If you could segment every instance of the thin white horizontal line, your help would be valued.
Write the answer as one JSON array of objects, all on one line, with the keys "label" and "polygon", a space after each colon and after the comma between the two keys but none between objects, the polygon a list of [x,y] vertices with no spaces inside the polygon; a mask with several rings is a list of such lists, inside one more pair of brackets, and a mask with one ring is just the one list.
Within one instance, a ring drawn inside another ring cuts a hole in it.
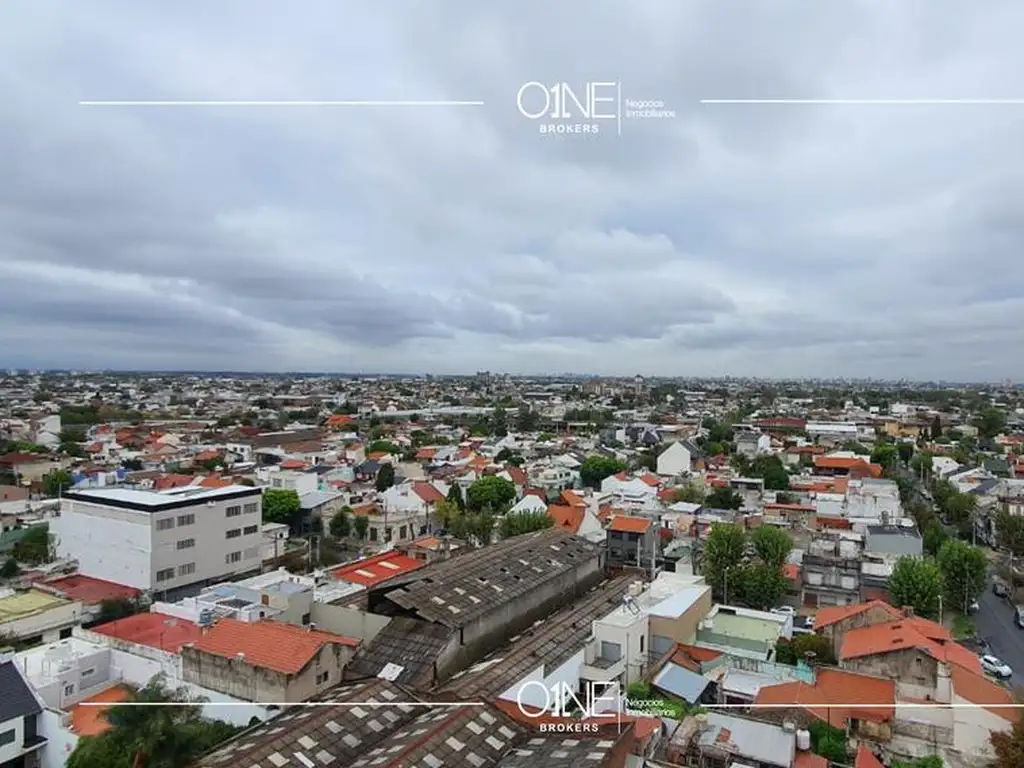
[{"label": "thin white horizontal line", "polygon": [[246,702],[242,701],[224,702],[162,702],[80,702],[79,706],[108,708],[114,706],[159,707],[212,706],[237,707],[248,707],[255,706],[285,708],[296,707],[393,707],[397,706],[451,708],[466,707],[480,707],[485,706],[485,702],[422,702],[418,701],[396,702],[355,702],[327,701],[305,702]]},{"label": "thin white horizontal line", "polygon": [[84,100],[78,102],[79,106],[98,107],[451,107],[484,106],[484,101],[418,100],[193,100]]},{"label": "thin white horizontal line", "polygon": [[709,105],[860,105],[901,106],[956,105],[1024,105],[1024,98],[976,99],[936,99],[932,98],[918,99],[805,99],[783,98],[763,98],[761,99],[701,99],[699,103]]}]

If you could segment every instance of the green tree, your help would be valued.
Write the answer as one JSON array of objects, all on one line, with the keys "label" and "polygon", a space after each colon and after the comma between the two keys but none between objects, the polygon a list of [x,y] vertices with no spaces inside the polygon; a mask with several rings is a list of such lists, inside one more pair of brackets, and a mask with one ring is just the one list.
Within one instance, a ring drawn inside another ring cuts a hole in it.
[{"label": "green tree", "polygon": [[971,494],[957,493],[951,497],[946,501],[944,512],[953,523],[963,523],[972,520],[977,507],[977,497]]},{"label": "green tree", "polygon": [[942,574],[946,594],[950,602],[950,606],[967,613],[970,605],[985,590],[987,563],[984,553],[978,548],[957,540],[949,540],[942,545],[937,556],[937,562]]},{"label": "green tree", "polygon": [[926,554],[933,556],[937,555],[941,547],[949,538],[942,524],[936,519],[931,519],[924,528],[923,537],[923,547]]},{"label": "green tree", "polygon": [[743,564],[729,572],[729,594],[733,602],[741,602],[756,609],[766,609],[778,604],[786,594],[787,583],[780,569],[758,562]]},{"label": "green tree", "polygon": [[929,618],[937,618],[943,587],[942,573],[934,559],[909,556],[904,556],[897,561],[888,583],[888,590],[891,604],[898,607],[911,606],[917,615]]},{"label": "green tree", "polygon": [[795,494],[783,491],[781,491],[776,494],[776,504],[788,504],[790,505],[798,503],[798,498]]},{"label": "green tree", "polygon": [[898,457],[898,452],[896,446],[886,443],[875,445],[870,457],[871,463],[878,464],[882,466],[885,470],[891,469]]},{"label": "green tree", "polygon": [[0,570],[0,578],[7,579],[14,578],[19,572],[19,567],[17,562],[13,557],[9,557],[4,562]]},{"label": "green tree", "polygon": [[750,536],[750,541],[758,557],[763,564],[776,571],[780,571],[793,547],[793,539],[786,531],[771,525],[763,525],[754,529]]},{"label": "green tree", "polygon": [[262,501],[262,518],[265,523],[278,523],[292,525],[300,513],[301,507],[299,496],[295,490],[270,488],[264,491]]},{"label": "green tree", "polygon": [[355,537],[360,543],[366,540],[369,528],[369,519],[364,515],[355,515],[352,524]]},{"label": "green tree", "polygon": [[845,731],[833,727],[821,720],[814,720],[809,723],[808,728],[811,738],[812,751],[816,754],[823,757],[833,764],[845,765],[849,763],[847,751]]},{"label": "green tree", "polygon": [[675,502],[680,502],[702,504],[705,496],[703,488],[699,485],[695,483],[689,483],[676,490],[673,498]]},{"label": "green tree", "polygon": [[495,475],[491,475],[480,478],[467,488],[467,508],[473,511],[489,510],[493,513],[504,512],[507,507],[515,499],[516,493],[514,484],[505,478]]},{"label": "green tree", "polygon": [[937,755],[931,755],[922,757],[910,761],[894,760],[892,763],[892,768],[944,768],[944,763],[941,757]]},{"label": "green tree", "polygon": [[395,469],[393,464],[387,462],[382,463],[376,475],[375,482],[375,487],[378,492],[384,492],[395,484]]},{"label": "green tree", "polygon": [[347,506],[343,506],[331,517],[328,527],[331,536],[337,539],[342,539],[346,538],[351,534],[352,528],[352,523],[351,518],[352,512],[351,508]]},{"label": "green tree", "polygon": [[723,600],[728,600],[725,590],[727,575],[734,579],[739,576],[738,569],[746,552],[746,538],[743,530],[740,526],[732,524],[715,524],[707,537],[703,554],[702,569],[707,583],[711,585],[715,593]]},{"label": "green tree", "polygon": [[1009,732],[993,730],[990,736],[990,742],[996,757],[993,768],[1019,768],[1024,765],[1024,718],[1019,718]]},{"label": "green tree", "polygon": [[12,555],[19,562],[31,565],[37,565],[52,561],[49,539],[48,525],[44,523],[30,526],[25,533],[12,547]]},{"label": "green tree", "polygon": [[[133,691],[128,701],[108,709],[103,715],[112,727],[101,735],[82,737],[66,763],[67,768],[180,768],[242,730],[225,722],[204,720],[201,716],[202,699],[189,696],[185,689],[167,689],[163,677],[156,677],[144,687]],[[157,704],[176,703],[182,706],[134,706],[140,704]]]},{"label": "green tree", "polygon": [[42,479],[44,494],[51,497],[55,497],[59,496],[66,490],[72,487],[73,481],[70,471],[59,469],[45,474]]},{"label": "green tree", "polygon": [[897,445],[897,452],[899,460],[906,465],[908,466],[914,454],[914,446],[912,443],[902,442]]},{"label": "green tree", "polygon": [[865,445],[857,441],[847,441],[841,446],[841,450],[859,455],[869,456],[871,452]]},{"label": "green tree", "polygon": [[394,443],[386,440],[375,440],[369,444],[366,449],[366,455],[382,452],[394,455],[399,455],[403,452],[401,447]]},{"label": "green tree", "polygon": [[504,437],[508,434],[507,421],[507,415],[504,407],[499,406],[494,409],[491,421],[491,434],[496,437]]},{"label": "green tree", "polygon": [[743,506],[743,497],[738,493],[728,488],[714,488],[706,497],[704,501],[704,506],[713,509],[738,510]]},{"label": "green tree", "polygon": [[816,663],[834,665],[836,661],[830,640],[822,635],[814,634],[802,634],[794,636],[790,644],[794,657],[798,660],[807,660],[812,657]]},{"label": "green tree", "polygon": [[1024,517],[1012,514],[1006,509],[1002,509],[997,513],[996,522],[997,537],[1000,546],[1010,550],[1017,557],[1024,555]]},{"label": "green tree", "polygon": [[552,517],[545,512],[509,514],[502,519],[500,526],[501,536],[505,538],[521,535],[552,527],[555,521]]},{"label": "green tree", "polygon": [[916,454],[912,458],[909,465],[915,476],[922,477],[926,480],[930,479],[932,475],[932,468],[933,454],[927,451],[921,451]]},{"label": "green tree", "polygon": [[614,475],[625,470],[625,465],[621,462],[606,456],[595,454],[585,457],[580,468],[580,476],[583,484],[592,488],[599,489],[602,481],[609,476]]},{"label": "green tree", "polygon": [[462,511],[458,505],[448,500],[444,500],[436,503],[432,516],[434,521],[440,528],[450,530],[453,520],[462,514]]},{"label": "green tree", "polygon": [[526,404],[523,404],[518,407],[516,422],[516,429],[520,432],[532,432],[536,430],[540,422],[540,415]]},{"label": "green tree", "polygon": [[972,423],[978,429],[978,433],[980,437],[988,439],[994,438],[1005,430],[1006,424],[1006,414],[1002,410],[992,407],[986,407],[977,414]]},{"label": "green tree", "polygon": [[464,509],[465,505],[465,501],[462,490],[458,483],[453,482],[446,497],[447,501],[455,505],[456,508],[460,510]]},{"label": "green tree", "polygon": [[931,423],[930,436],[933,441],[939,439],[943,433],[941,419],[937,413],[933,418]]},{"label": "green tree", "polygon": [[137,614],[142,611],[143,606],[138,600],[129,598],[112,598],[102,600],[99,607],[99,611],[94,623],[98,625],[106,623]]}]

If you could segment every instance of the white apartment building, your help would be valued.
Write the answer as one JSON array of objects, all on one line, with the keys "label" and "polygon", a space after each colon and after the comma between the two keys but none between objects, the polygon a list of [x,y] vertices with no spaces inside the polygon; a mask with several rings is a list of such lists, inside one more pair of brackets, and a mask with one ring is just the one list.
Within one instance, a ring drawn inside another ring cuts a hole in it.
[{"label": "white apartment building", "polygon": [[50,523],[58,556],[76,559],[82,574],[147,591],[165,592],[195,584],[228,580],[238,574],[256,570],[261,566],[261,489],[244,486],[230,486],[213,489],[190,486],[165,492],[158,492],[113,488],[70,491],[63,495],[60,516]]}]

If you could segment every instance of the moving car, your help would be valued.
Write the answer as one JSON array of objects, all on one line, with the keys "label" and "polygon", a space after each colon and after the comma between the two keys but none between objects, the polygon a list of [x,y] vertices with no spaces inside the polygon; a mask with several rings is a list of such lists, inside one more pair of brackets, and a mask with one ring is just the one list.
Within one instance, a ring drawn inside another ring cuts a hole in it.
[{"label": "moving car", "polygon": [[984,655],[980,657],[981,666],[987,674],[1006,679],[1012,677],[1013,673],[1012,669],[998,658],[992,655]]},{"label": "moving car", "polygon": [[996,596],[1004,598],[1009,596],[1009,590],[1008,585],[1001,581],[998,580],[993,582],[993,592]]}]

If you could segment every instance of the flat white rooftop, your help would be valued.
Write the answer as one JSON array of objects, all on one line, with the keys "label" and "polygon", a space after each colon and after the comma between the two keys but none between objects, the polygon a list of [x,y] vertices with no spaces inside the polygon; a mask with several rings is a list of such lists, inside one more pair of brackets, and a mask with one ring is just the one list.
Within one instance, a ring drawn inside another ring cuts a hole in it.
[{"label": "flat white rooftop", "polygon": [[115,487],[68,491],[64,494],[65,498],[74,501],[94,502],[100,504],[111,502],[117,504],[156,508],[186,501],[202,502],[219,498],[247,492],[256,495],[260,490],[250,486],[232,485],[219,488],[206,488],[199,486],[188,486],[164,492],[159,492]]}]

